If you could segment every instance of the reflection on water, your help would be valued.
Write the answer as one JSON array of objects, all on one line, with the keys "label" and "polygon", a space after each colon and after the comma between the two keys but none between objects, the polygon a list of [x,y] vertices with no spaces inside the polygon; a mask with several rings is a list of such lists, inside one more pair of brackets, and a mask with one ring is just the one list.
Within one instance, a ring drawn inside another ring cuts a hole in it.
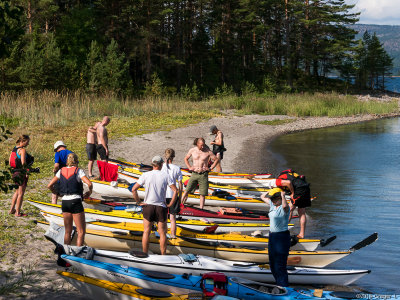
[{"label": "reflection on water", "polygon": [[278,138],[270,145],[270,150],[277,159],[273,163],[273,172],[276,173],[289,167],[305,175],[311,184],[312,194],[317,197],[308,213],[310,217],[308,228],[308,236],[326,237],[335,233],[339,238],[328,247],[346,249],[373,232],[379,232],[379,238],[377,242],[329,266],[333,268],[360,269],[371,269],[372,273],[356,283],[372,291],[381,293],[400,292],[399,282],[400,256],[400,220],[399,216],[400,202],[400,119],[396,118],[310,131],[286,135]]}]

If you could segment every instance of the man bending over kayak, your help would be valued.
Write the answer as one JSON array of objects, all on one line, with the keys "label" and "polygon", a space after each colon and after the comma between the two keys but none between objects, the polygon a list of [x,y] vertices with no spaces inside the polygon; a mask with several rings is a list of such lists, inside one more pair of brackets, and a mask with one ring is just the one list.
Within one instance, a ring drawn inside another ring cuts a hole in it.
[{"label": "man bending over kayak", "polygon": [[[204,138],[196,138],[194,141],[194,147],[190,149],[184,159],[187,167],[192,174],[187,185],[186,190],[182,198],[182,205],[186,202],[189,193],[193,193],[199,184],[200,204],[200,208],[203,209],[205,202],[205,196],[208,195],[208,172],[212,169],[219,163],[219,159],[209,148],[205,143]],[[210,158],[213,162],[212,166],[209,169],[208,164]],[[190,165],[189,160],[192,157],[193,166]]]},{"label": "man bending over kayak", "polygon": [[[175,183],[167,173],[161,171],[163,164],[163,159],[159,156],[154,156],[152,162],[153,170],[142,174],[132,189],[133,199],[139,204],[143,206],[143,225],[144,229],[142,243],[143,252],[148,254],[149,238],[151,231],[152,223],[156,221],[160,238],[160,250],[162,255],[166,255],[167,243],[166,235],[167,231],[167,218],[168,208],[174,205],[177,197],[177,190]],[[143,204],[140,201],[137,191],[141,186],[145,186],[145,196]],[[173,192],[172,200],[167,206],[166,201],[166,193],[168,185]]]}]

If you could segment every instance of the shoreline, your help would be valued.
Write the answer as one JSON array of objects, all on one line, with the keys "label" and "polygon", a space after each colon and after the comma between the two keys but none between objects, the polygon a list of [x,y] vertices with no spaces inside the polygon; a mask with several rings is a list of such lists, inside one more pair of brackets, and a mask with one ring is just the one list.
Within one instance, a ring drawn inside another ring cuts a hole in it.
[{"label": "shoreline", "polygon": [[[269,171],[268,167],[276,159],[268,150],[270,143],[276,138],[284,134],[320,128],[351,124],[379,119],[399,117],[400,113],[384,115],[368,115],[336,118],[320,117],[295,118],[287,116],[271,115],[266,116],[256,115],[235,116],[231,115],[215,118],[195,124],[169,131],[160,131],[127,138],[110,140],[110,150],[112,157],[125,159],[129,161],[148,163],[154,155],[163,155],[165,149],[169,147],[174,148],[177,154],[174,163],[184,166],[183,158],[191,147],[195,137],[203,136],[208,144],[213,138],[208,134],[210,126],[215,124],[225,134],[225,145],[227,149],[222,165],[224,171],[258,172]],[[36,228],[26,238],[26,244],[30,246],[25,248],[17,246],[14,250],[18,253],[19,260],[9,260],[7,255],[0,271],[0,284],[4,283],[4,274],[8,273],[11,281],[17,280],[20,276],[20,268],[27,267],[32,267],[36,274],[32,283],[23,286],[15,293],[4,296],[0,295],[0,299],[7,299],[11,297],[23,297],[27,299],[89,299],[83,295],[81,295],[55,273],[56,267],[53,245],[43,238],[43,232]],[[294,119],[293,122],[280,125],[266,125],[255,123],[259,121],[271,121],[277,119]],[[24,220],[20,220],[19,225],[32,221],[32,217]],[[33,183],[37,188],[41,183]]]},{"label": "shoreline", "polygon": [[[392,113],[394,114],[380,115],[366,115],[350,117],[340,117],[336,118],[322,117],[318,117],[300,118],[296,121],[291,123],[281,125],[271,126],[272,132],[255,133],[257,134],[253,137],[249,137],[247,141],[242,146],[240,152],[244,154],[234,160],[234,165],[238,165],[245,166],[239,171],[247,173],[255,173],[270,172],[274,174],[280,170],[280,168],[276,169],[277,162],[280,158],[278,153],[273,153],[268,146],[277,138],[283,135],[316,129],[326,128],[338,126],[348,125],[376,120],[391,118],[400,117],[400,113]],[[253,164],[246,162],[246,157],[252,157],[256,158]],[[256,145],[254,147],[246,147],[246,144]],[[267,125],[259,125],[263,127]]]},{"label": "shoreline", "polygon": [[[215,118],[192,125],[168,131],[160,131],[122,139],[118,139],[110,141],[110,153],[114,158],[127,160],[132,162],[150,164],[153,155],[163,155],[166,148],[173,148],[176,153],[175,164],[185,167],[184,158],[186,154],[193,145],[194,137],[204,137],[208,145],[214,137],[209,135],[209,129],[211,125],[216,125],[224,134],[224,142],[227,150],[224,154],[222,165],[224,172],[232,172],[259,173],[269,171],[272,164],[268,145],[276,138],[281,135],[301,131],[356,123],[386,118],[399,117],[400,113],[382,115],[367,115],[331,118],[327,117],[317,117],[297,118],[280,115],[262,115],[228,116]],[[281,125],[266,125],[255,123],[259,121],[291,119],[295,121]]]}]

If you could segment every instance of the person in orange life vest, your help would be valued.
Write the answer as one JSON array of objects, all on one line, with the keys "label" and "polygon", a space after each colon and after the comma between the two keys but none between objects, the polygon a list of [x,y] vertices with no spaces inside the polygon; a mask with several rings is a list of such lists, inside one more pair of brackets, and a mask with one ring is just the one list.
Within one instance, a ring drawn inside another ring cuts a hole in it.
[{"label": "person in orange life vest", "polygon": [[[304,176],[300,176],[292,170],[288,170],[281,172],[276,181],[276,186],[282,188],[286,188],[290,190],[291,201],[293,205],[297,207],[299,216],[300,226],[300,231],[297,237],[300,238],[304,238],[305,234],[306,226],[306,207],[311,207],[311,200],[309,184],[305,180]],[[293,212],[292,208],[290,218],[291,219]]]},{"label": "person in orange life vest", "polygon": [[9,214],[13,214],[18,217],[27,216],[27,215],[21,212],[21,208],[25,191],[27,186],[28,178],[29,176],[26,167],[27,163],[27,153],[25,148],[29,145],[30,139],[29,135],[22,135],[17,139],[16,144],[17,144],[12,151],[9,160],[10,166],[13,170],[13,174],[12,177],[14,182],[18,187],[14,193],[10,210],[9,209]]},{"label": "person in orange life vest", "polygon": [[[72,151],[68,150],[67,147],[63,141],[57,141],[54,145],[55,158],[54,163],[55,161],[53,172],[55,174],[62,168],[66,166],[67,158],[70,153],[72,153]],[[57,202],[59,191],[59,182],[58,182],[53,186],[52,197],[52,204],[57,204]]]},{"label": "person in orange life vest", "polygon": [[[82,169],[78,168],[79,161],[77,155],[71,152],[68,156],[66,166],[59,170],[55,176],[48,185],[48,187],[51,191],[53,185],[59,180],[60,182],[60,194],[62,196],[62,212],[64,220],[65,233],[64,240],[64,244],[70,245],[71,241],[71,236],[73,225],[75,222],[78,236],[76,246],[82,246],[84,242],[85,228],[85,218],[84,209],[82,203],[83,199],[91,195],[93,186],[91,182],[87,177]],[[87,185],[90,190],[83,195],[83,182]]]}]

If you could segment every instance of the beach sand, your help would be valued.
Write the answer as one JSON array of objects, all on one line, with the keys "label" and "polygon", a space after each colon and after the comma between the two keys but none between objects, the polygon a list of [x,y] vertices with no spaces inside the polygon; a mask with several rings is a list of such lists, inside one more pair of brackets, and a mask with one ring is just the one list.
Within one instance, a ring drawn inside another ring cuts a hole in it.
[{"label": "beach sand", "polygon": [[[290,123],[275,126],[263,125],[255,122],[259,121],[281,119],[288,119],[288,116],[262,116],[258,115],[244,116],[234,116],[228,114],[224,117],[211,119],[200,123],[169,131],[161,131],[124,139],[112,140],[110,144],[111,157],[124,160],[149,164],[153,155],[163,155],[165,148],[173,148],[176,152],[175,163],[184,167],[184,157],[189,149],[193,146],[193,140],[197,137],[204,137],[208,145],[214,136],[209,136],[209,127],[215,124],[224,134],[226,151],[222,163],[223,171],[250,172],[268,172],[273,158],[267,149],[268,143],[278,136],[286,133],[312,129],[366,121],[386,117],[394,117],[395,115],[380,116],[376,115],[370,115],[339,118],[296,118]],[[81,295],[55,273],[57,268],[55,263],[54,246],[43,238],[43,232],[39,228],[26,235],[24,244],[7,253],[2,259],[0,270],[0,286],[5,283],[9,285],[16,282],[21,276],[21,270],[34,270],[33,275],[27,279],[25,284],[10,295],[5,296],[0,299],[89,299]],[[18,225],[23,226],[28,222],[32,222],[33,218],[27,218],[19,221]],[[24,202],[25,206],[30,205]]]}]

